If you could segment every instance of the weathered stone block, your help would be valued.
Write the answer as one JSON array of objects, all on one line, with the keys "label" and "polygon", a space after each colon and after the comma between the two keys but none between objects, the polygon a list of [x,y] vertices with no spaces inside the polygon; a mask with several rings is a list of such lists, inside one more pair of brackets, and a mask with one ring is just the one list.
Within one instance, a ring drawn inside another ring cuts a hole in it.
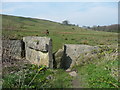
[{"label": "weathered stone block", "polygon": [[61,66],[61,62],[63,57],[64,51],[63,49],[59,49],[55,54],[55,56],[56,68],[60,68]]},{"label": "weathered stone block", "polygon": [[22,58],[22,40],[2,40],[2,51],[3,57],[10,57],[19,58],[17,59]]},{"label": "weathered stone block", "polygon": [[23,41],[25,42],[26,59],[30,61],[31,63],[39,65],[46,65],[48,67],[53,68],[53,64],[52,51],[52,40],[51,39],[46,37],[41,37],[29,36],[27,37],[23,37]]},{"label": "weathered stone block", "polygon": [[69,44],[65,44],[64,47],[64,55],[62,61],[62,66],[65,70],[66,69],[73,67],[75,65],[76,65],[77,58],[78,59],[81,55],[81,54],[93,51],[93,50],[97,50],[99,48],[96,46],[82,45]]}]

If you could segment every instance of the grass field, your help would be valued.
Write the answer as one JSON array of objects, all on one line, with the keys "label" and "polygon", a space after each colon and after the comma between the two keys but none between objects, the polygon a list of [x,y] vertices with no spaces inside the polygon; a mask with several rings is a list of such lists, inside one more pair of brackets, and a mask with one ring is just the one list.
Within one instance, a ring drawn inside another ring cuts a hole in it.
[{"label": "grass field", "polygon": [[[87,57],[88,56],[83,56],[86,61],[90,61],[89,59],[94,60],[90,63],[86,62],[87,64],[81,66],[77,66],[73,67],[73,69],[77,69],[78,73],[77,79],[76,79],[72,77],[62,69],[46,69],[44,72],[44,68],[36,75],[36,72],[42,67],[38,67],[34,65],[23,65],[21,70],[19,70],[19,67],[15,66],[6,68],[4,69],[10,71],[14,69],[16,69],[9,73],[11,74],[5,74],[3,77],[4,82],[3,85],[4,88],[46,88],[44,87],[53,88],[69,88],[73,87],[75,88],[72,84],[72,80],[74,79],[78,82],[80,82],[79,87],[92,88],[116,88],[120,87],[120,86],[117,79],[118,75],[117,70],[118,70],[118,66],[117,49],[113,48],[106,48],[108,49],[103,48],[102,52],[98,53],[97,54],[98,57],[91,56]],[[3,39],[22,39],[22,37],[29,36],[34,36],[48,37],[52,38],[53,46],[53,53],[57,51],[58,49],[62,48],[64,44],[82,44],[95,46],[96,45],[111,45],[116,46],[118,43],[118,33],[107,32],[90,30],[84,29],[80,27],[76,26],[69,26],[54,22],[46,20],[31,18],[18,17],[14,16],[2,15],[2,35]],[[50,35],[46,36],[45,32],[48,28]],[[30,85],[30,81],[36,76],[35,78]],[[54,79],[47,79],[48,75],[49,76]],[[17,64],[19,65],[17,66],[21,65],[23,64]],[[20,74],[23,73],[22,75]]]},{"label": "grass field", "polygon": [[[22,39],[22,37],[27,36],[40,36],[44,37],[44,36],[52,38],[53,44],[53,50],[54,52],[58,50],[60,47],[61,49],[64,44],[79,44],[96,45],[111,45],[115,44],[115,46],[118,42],[118,33],[104,32],[100,31],[96,31],[83,29],[79,27],[75,26],[71,26],[63,25],[59,23],[54,22],[46,20],[36,19],[20,17],[10,16],[3,15],[2,18],[2,24],[3,28],[2,33],[3,37],[5,37],[11,39]],[[50,33],[50,35],[48,36],[45,35],[46,28],[47,29],[48,29]],[[75,29],[72,29],[73,28]]]}]

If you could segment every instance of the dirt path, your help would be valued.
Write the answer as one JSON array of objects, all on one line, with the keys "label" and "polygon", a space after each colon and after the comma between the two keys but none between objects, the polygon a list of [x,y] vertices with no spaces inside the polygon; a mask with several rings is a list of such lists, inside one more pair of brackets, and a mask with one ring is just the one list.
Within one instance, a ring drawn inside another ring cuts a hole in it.
[{"label": "dirt path", "polygon": [[74,78],[72,81],[72,84],[73,88],[82,88],[81,85],[80,81],[80,77],[76,71],[67,70],[69,71],[66,73],[70,73],[68,74]]},{"label": "dirt path", "polygon": [[85,88],[84,85],[85,85],[84,80],[79,76],[81,75],[77,75],[72,82],[73,88]]},{"label": "dirt path", "polygon": [[79,76],[76,76],[74,80],[72,82],[73,88],[80,88]]}]

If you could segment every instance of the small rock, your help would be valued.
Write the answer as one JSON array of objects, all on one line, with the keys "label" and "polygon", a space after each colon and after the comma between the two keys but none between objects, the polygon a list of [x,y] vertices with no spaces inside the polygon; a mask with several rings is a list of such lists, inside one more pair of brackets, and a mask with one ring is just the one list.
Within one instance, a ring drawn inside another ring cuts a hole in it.
[{"label": "small rock", "polygon": [[77,76],[77,73],[74,71],[73,71],[68,74],[74,77]]},{"label": "small rock", "polygon": [[72,69],[67,69],[66,72],[70,72],[71,70]]},{"label": "small rock", "polygon": [[11,74],[15,72],[13,71],[9,73],[11,73]]},{"label": "small rock", "polygon": [[50,75],[45,78],[49,80],[52,79],[54,78],[52,77],[54,76]]}]

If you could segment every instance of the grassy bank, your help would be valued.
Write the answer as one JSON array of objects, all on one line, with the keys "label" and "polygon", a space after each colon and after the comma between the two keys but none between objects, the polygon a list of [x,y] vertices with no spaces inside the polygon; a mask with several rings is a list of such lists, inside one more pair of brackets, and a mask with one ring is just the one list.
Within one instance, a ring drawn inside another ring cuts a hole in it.
[{"label": "grassy bank", "polygon": [[116,49],[107,49],[103,51],[98,53],[99,54],[95,59],[94,57],[88,58],[92,60],[91,62],[88,62],[88,59],[84,64],[80,65],[79,65],[73,68],[74,70],[75,68],[78,72],[78,81],[80,82],[79,87],[90,88],[119,88],[120,86],[119,82],[120,82],[119,78],[118,77],[118,64],[119,62],[117,51]]}]

